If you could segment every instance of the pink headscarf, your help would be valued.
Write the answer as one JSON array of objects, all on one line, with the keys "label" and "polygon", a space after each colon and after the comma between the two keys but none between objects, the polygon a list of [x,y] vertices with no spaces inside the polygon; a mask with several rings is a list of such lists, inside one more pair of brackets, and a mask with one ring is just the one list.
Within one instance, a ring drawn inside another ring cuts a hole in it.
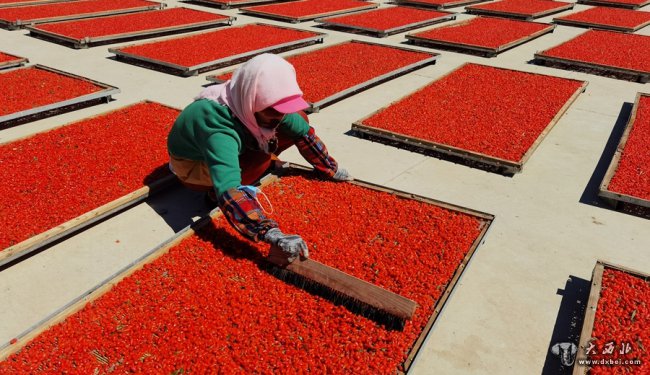
[{"label": "pink headscarf", "polygon": [[258,142],[260,148],[268,153],[268,143],[275,135],[275,129],[266,129],[259,126],[253,113],[261,111],[287,98],[303,95],[297,83],[295,70],[293,66],[285,60],[277,55],[265,53],[257,56],[247,62],[237,69],[231,79],[222,84],[210,86],[202,91],[194,100],[206,98],[228,106],[234,114],[246,127]]}]

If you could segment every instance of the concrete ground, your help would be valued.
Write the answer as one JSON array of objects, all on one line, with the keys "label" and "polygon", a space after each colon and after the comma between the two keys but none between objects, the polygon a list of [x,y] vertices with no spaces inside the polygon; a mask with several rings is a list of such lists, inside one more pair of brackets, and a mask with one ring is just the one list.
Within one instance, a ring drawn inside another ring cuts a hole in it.
[{"label": "concrete ground", "polygon": [[[650,90],[647,85],[530,64],[534,53],[556,45],[582,33],[585,29],[558,26],[555,31],[490,59],[443,51],[437,63],[353,96],[311,115],[311,121],[340,164],[361,179],[493,214],[497,217],[427,338],[410,372],[415,374],[512,374],[563,373],[558,358],[549,353],[549,347],[557,341],[576,341],[582,319],[572,328],[570,312],[583,306],[596,259],[603,259],[650,273],[650,221],[608,209],[597,197],[597,188],[615,148],[637,92]],[[537,149],[520,174],[507,177],[346,135],[352,122],[429,83],[467,61],[588,81],[587,91],[581,95]],[[56,244],[0,271],[0,346],[4,344],[110,276],[205,213],[201,196],[177,186]],[[111,102],[0,131],[0,143],[147,99],[183,109],[205,84],[206,73],[186,79],[112,60],[106,46],[75,50],[27,36],[27,31],[0,31],[0,50],[30,58],[31,63],[42,64],[118,86],[122,92]],[[381,39],[327,30],[326,45],[354,38],[403,46],[404,33]],[[261,20],[238,14],[237,10],[220,10],[185,3],[186,7],[238,16],[235,26]],[[314,21],[293,25],[263,19],[267,23],[314,30]],[[283,154],[286,160],[304,163],[296,151]],[[636,33],[650,35],[650,26]],[[549,23],[555,15],[537,20]],[[579,5],[566,14],[588,7]],[[178,6],[182,3],[172,0],[167,5]],[[458,20],[471,17],[459,14]],[[321,48],[320,44],[303,49]],[[462,7],[449,10],[462,12]]]}]

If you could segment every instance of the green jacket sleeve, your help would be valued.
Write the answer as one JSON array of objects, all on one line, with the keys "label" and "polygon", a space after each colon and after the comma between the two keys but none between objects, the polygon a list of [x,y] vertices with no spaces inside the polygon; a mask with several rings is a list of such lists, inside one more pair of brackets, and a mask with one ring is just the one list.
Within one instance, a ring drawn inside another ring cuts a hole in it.
[{"label": "green jacket sleeve", "polygon": [[300,138],[305,136],[309,132],[310,126],[307,122],[302,116],[297,113],[287,114],[284,118],[278,130],[283,134],[288,136],[292,139],[296,140]]},{"label": "green jacket sleeve", "polygon": [[241,143],[230,134],[218,132],[213,134],[206,140],[206,144],[204,157],[208,166],[213,184],[218,198],[228,190],[241,184],[241,171],[239,163],[239,154]]}]

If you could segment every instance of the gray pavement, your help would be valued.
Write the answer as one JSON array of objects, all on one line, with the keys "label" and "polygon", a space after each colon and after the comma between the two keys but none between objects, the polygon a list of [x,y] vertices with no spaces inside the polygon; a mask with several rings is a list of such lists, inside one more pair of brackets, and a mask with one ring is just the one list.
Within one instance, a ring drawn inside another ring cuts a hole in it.
[{"label": "gray pavement", "polygon": [[[558,26],[555,31],[490,59],[443,51],[437,63],[350,97],[309,117],[333,155],[355,176],[365,180],[497,215],[484,244],[480,246],[428,337],[410,372],[414,374],[542,374],[553,339],[562,336],[559,312],[568,279],[587,281],[598,258],[650,273],[650,221],[608,209],[594,194],[609,160],[602,152],[612,147],[611,133],[625,124],[630,105],[639,91],[650,92],[648,85],[529,64],[535,52],[554,46],[585,31],[580,28]],[[467,61],[588,81],[587,91],[580,96],[537,149],[520,174],[507,177],[346,135],[352,122],[429,83]],[[0,271],[0,346],[12,339],[150,250],[205,213],[201,196],[176,186],[166,192],[114,216]],[[28,57],[31,63],[43,64],[117,86],[123,91],[111,102],[0,131],[0,144],[5,142],[146,99],[183,109],[206,83],[204,76],[233,68],[229,67],[186,79],[111,60],[107,48],[113,45],[76,50],[27,36],[27,32],[0,30],[0,50]],[[380,39],[327,30],[326,45],[354,38],[395,45],[404,45],[404,33]],[[232,11],[185,4],[186,7],[237,16],[236,26],[261,20]],[[323,31],[310,22],[295,25],[267,20],[261,21],[270,24]],[[287,160],[305,164],[295,150],[282,155]],[[558,366],[550,356],[547,370]],[[650,26],[636,33],[650,36]],[[562,15],[588,8],[580,5]],[[550,22],[556,14],[537,21]],[[167,1],[169,6],[182,5],[176,1]],[[460,13],[458,19],[471,17]],[[321,48],[320,44],[303,49]]]}]

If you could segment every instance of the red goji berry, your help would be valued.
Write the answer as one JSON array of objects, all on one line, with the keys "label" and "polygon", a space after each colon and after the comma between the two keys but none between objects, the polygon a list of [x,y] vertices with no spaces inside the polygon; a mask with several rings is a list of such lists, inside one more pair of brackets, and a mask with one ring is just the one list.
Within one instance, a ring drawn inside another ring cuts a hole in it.
[{"label": "red goji berry", "polygon": [[575,61],[627,69],[650,73],[650,60],[646,57],[650,55],[650,36],[598,30],[588,30],[588,31],[564,43],[542,52],[540,55],[567,59]]},{"label": "red goji berry", "polygon": [[318,35],[312,32],[294,29],[282,28],[269,25],[255,24],[250,24],[245,26],[230,28],[157,42],[146,43],[120,49],[120,51],[137,56],[145,57],[152,60],[167,62],[182,66],[189,67],[256,50],[307,38]]},{"label": "red goji berry", "polygon": [[104,372],[170,373],[179,369],[200,373],[206,368],[223,368],[232,373],[330,372],[392,374],[398,370],[433,312],[434,307],[457,268],[481,232],[481,223],[474,216],[352,185],[318,181],[297,176],[288,176],[263,190],[273,202],[278,221],[285,231],[300,234],[310,245],[313,258],[414,300],[420,305],[415,315],[402,332],[390,330],[330,302],[283,282],[260,270],[257,260],[268,252],[267,245],[245,242],[222,217],[172,248],[164,255],[124,279],[105,294],[62,322],[39,335],[29,345],[0,364],[0,373],[59,373],[72,368],[75,373]]},{"label": "red goji berry", "polygon": [[19,20],[24,23],[28,23],[27,21],[37,19],[89,14],[114,10],[134,8],[138,8],[155,5],[155,2],[142,0],[113,0],[109,1],[99,0],[84,0],[82,1],[74,1],[61,3],[34,5],[3,8],[0,9],[0,19],[13,23]]},{"label": "red goji berry", "polygon": [[518,162],[569,99],[583,85],[580,81],[473,64],[468,64],[364,120],[363,124],[401,134],[513,161]]},{"label": "red goji berry", "polygon": [[103,36],[108,36],[178,26],[189,26],[210,21],[227,20],[228,16],[184,8],[171,8],[162,10],[88,19],[35,25],[35,28],[78,40],[82,40],[87,37],[95,38]]},{"label": "red goji berry", "polygon": [[325,15],[334,14],[377,7],[377,5],[369,2],[356,0],[302,0],[289,3],[274,4],[257,6],[242,8],[243,10],[259,12],[270,15],[274,15],[286,17],[307,18],[312,17],[314,18]]},{"label": "red goji berry", "polygon": [[[289,57],[287,59],[295,68],[298,83],[306,100],[312,103],[317,102],[340,92],[375,78],[423,60],[431,58],[432,54],[418,51],[410,51],[377,44],[356,43],[348,42]],[[232,72],[217,76],[222,80],[230,79]]]}]

